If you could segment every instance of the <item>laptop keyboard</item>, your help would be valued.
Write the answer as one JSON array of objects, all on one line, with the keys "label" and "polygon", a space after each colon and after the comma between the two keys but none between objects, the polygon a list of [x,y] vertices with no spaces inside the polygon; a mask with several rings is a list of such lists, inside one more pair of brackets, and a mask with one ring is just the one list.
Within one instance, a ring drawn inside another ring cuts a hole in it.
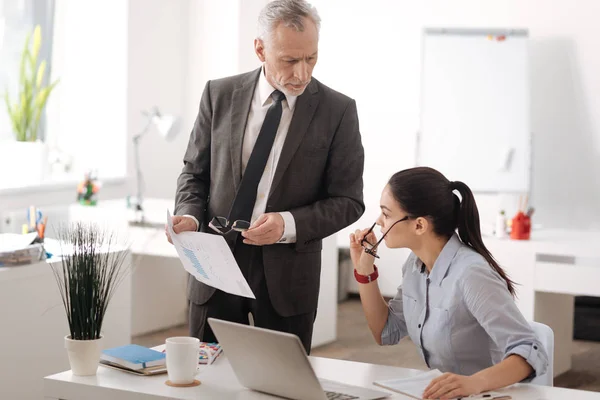
[{"label": "laptop keyboard", "polygon": [[357,399],[360,397],[354,396],[353,396],[341,393],[327,391],[324,393],[326,393],[328,400],[348,400]]}]

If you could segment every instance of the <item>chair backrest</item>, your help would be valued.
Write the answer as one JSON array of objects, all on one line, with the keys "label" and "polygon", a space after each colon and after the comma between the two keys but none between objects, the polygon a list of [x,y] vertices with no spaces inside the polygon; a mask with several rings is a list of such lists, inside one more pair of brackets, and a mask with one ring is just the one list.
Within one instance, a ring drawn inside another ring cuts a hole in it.
[{"label": "chair backrest", "polygon": [[552,329],[548,326],[542,323],[530,321],[530,325],[536,336],[543,346],[547,353],[548,359],[548,367],[545,374],[535,377],[530,383],[547,386],[553,386],[553,372],[554,350],[554,334]]}]

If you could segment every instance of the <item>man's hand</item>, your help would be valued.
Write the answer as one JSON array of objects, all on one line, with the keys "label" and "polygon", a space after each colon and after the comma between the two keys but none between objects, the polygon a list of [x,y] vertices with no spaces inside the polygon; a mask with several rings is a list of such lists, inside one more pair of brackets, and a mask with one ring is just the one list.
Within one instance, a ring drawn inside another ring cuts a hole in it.
[{"label": "man's hand", "polygon": [[[186,231],[190,231],[194,232],[197,231],[197,227],[196,222],[192,218],[185,216],[172,216],[173,231],[177,234]],[[169,242],[172,244],[172,240],[168,231],[168,227],[169,226],[165,225],[165,233]]]},{"label": "man's hand", "polygon": [[428,399],[450,399],[458,397],[465,397],[474,394],[481,393],[483,384],[476,376],[466,376],[449,373],[444,373],[444,374],[432,380],[423,393],[423,398]]},{"label": "man's hand", "polygon": [[283,217],[278,213],[268,213],[260,216],[250,227],[247,231],[242,232],[242,236],[244,237],[244,243],[247,244],[260,246],[273,244],[279,241],[283,235],[285,227],[285,223]]}]

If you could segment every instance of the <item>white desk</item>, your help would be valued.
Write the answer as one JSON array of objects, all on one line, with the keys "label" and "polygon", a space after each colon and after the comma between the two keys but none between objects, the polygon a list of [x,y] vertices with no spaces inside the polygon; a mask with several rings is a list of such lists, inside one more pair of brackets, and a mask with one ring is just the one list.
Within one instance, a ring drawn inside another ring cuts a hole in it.
[{"label": "white desk", "polygon": [[[131,243],[132,261],[135,268],[132,277],[132,335],[139,335],[183,324],[187,321],[187,274],[182,265],[173,246],[166,239],[162,225],[166,220],[166,209],[173,211],[174,201],[164,199],[146,199],[143,204],[146,211],[146,219],[160,227],[132,227],[126,222],[133,217],[133,211],[126,208],[125,198],[119,200],[100,201],[96,207],[74,205],[69,208],[69,220],[90,221],[105,224],[118,231]],[[336,340],[338,255],[335,235],[323,241],[321,280],[317,317],[314,325],[312,346],[316,347]]]},{"label": "white desk", "polygon": [[[168,399],[196,399],[243,400],[276,398],[241,387],[226,357],[222,356],[213,365],[202,368],[197,377],[201,382],[200,386],[192,388],[173,388],[165,385],[166,375],[150,377],[142,377],[106,368],[101,366],[96,377],[75,377],[68,371],[46,377],[44,381],[44,395],[46,400],[77,400],[81,399],[92,400],[102,400],[106,399],[117,400]],[[409,369],[315,357],[310,357],[312,365],[318,377],[350,384],[383,390],[371,384],[374,380],[395,378],[413,375],[420,372]],[[600,399],[600,393],[525,384],[519,384],[499,391],[509,394],[516,400],[536,400],[540,399],[567,400],[585,400]],[[409,399],[399,394],[392,394],[391,399]]]},{"label": "white desk", "polygon": [[553,329],[555,337],[554,372],[555,377],[571,368],[574,304],[574,295],[600,296],[600,232],[594,231],[550,230],[541,230],[532,232],[531,240],[521,241],[488,237],[484,238],[485,244],[511,278],[518,282],[516,303],[527,320],[534,320],[548,325]]},{"label": "white desk", "polygon": [[[555,336],[554,375],[556,376],[571,369],[574,302],[574,295],[600,296],[600,231],[548,230],[532,231],[531,240],[521,241],[484,236],[485,245],[513,280],[518,283],[516,303],[526,319],[545,323],[553,329]],[[402,266],[411,251],[404,249],[392,249],[382,246],[379,252],[381,258],[377,263],[380,274],[380,288],[384,296],[393,297],[396,293],[396,289],[402,282]],[[349,287],[351,291],[357,292],[358,288],[351,273]],[[348,241],[340,237],[337,244],[347,246]]]},{"label": "white desk", "polygon": [[[0,374],[0,399],[25,400],[42,398],[43,376],[69,368],[68,356],[64,346],[64,336],[69,334],[67,319],[51,267],[51,263],[60,265],[60,260],[0,269],[0,335],[1,351]],[[112,347],[130,342],[131,332],[131,279],[127,274],[111,301],[103,324],[104,348]],[[128,255],[125,261],[126,266],[130,259]]]}]

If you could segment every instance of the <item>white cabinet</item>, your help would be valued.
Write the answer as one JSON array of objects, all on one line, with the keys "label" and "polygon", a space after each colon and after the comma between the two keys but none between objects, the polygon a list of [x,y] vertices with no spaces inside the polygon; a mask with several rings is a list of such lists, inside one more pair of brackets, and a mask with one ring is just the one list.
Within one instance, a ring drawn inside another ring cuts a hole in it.
[{"label": "white cabinet", "polygon": [[[56,282],[49,261],[34,264],[0,269],[0,342],[2,346],[2,361],[0,365],[0,399],[23,400],[43,398],[43,378],[48,375],[69,369],[68,357],[64,345],[64,337],[69,334],[68,323]],[[103,326],[103,347],[107,348],[122,345],[130,342],[131,334],[131,277],[128,273],[109,304]],[[60,266],[60,260],[52,262]],[[124,265],[129,263],[128,255]]]}]

